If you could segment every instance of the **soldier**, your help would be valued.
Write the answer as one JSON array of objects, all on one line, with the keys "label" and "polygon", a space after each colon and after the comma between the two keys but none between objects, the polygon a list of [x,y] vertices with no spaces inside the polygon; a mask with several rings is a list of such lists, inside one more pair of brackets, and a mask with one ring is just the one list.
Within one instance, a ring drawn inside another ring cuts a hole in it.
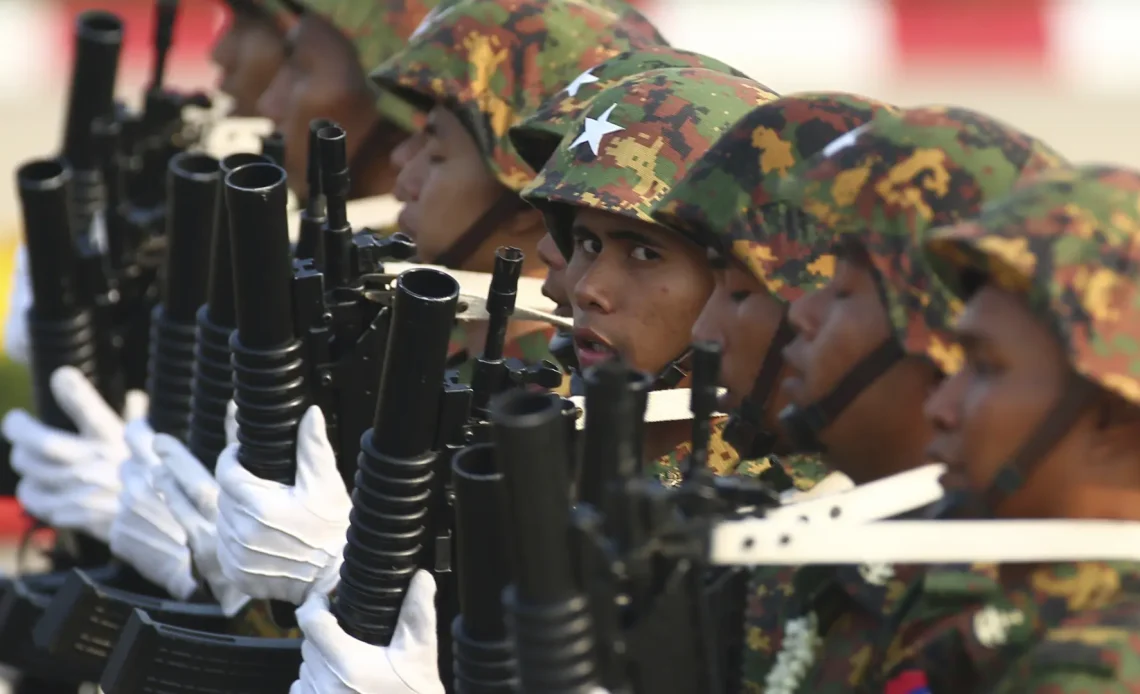
[{"label": "soldier", "polygon": [[[817,273],[783,272],[783,267],[794,268],[806,252],[794,232],[806,224],[805,214],[788,206],[778,195],[779,185],[793,167],[821,151],[828,143],[870,121],[879,111],[896,112],[890,105],[850,94],[820,93],[787,96],[757,107],[731,126],[662,200],[653,214],[654,220],[680,231],[707,249],[714,268],[715,286],[692,330],[693,340],[710,340],[722,346],[721,384],[728,390],[721,400],[721,410],[731,413],[724,436],[746,462],[738,469],[748,475],[775,454],[782,470],[792,478],[783,484],[806,493],[828,474],[818,454],[794,455],[778,427],[777,414],[788,402],[777,392],[784,368],[781,351],[793,335],[786,316],[788,303],[827,282],[827,267]],[[771,666],[771,616],[786,597],[794,569],[766,567],[753,571],[745,620],[743,671],[747,687],[759,687]],[[818,487],[815,494],[844,484],[841,476]]]},{"label": "soldier", "polygon": [[[408,50],[377,69],[372,76],[378,86],[428,111],[423,147],[401,171],[395,195],[406,204],[399,220],[400,229],[415,239],[423,261],[463,270],[491,272],[495,249],[503,244],[519,247],[527,257],[524,274],[533,275],[543,272],[535,250],[542,233],[541,217],[519,200],[518,193],[535,175],[507,138],[507,131],[571,81],[582,70],[632,46],[661,44],[663,40],[646,20],[620,0],[599,0],[595,2],[513,3],[468,0],[453,6],[443,6],[424,23]],[[549,329],[532,323],[516,322],[511,326],[512,355],[532,361],[548,356]],[[457,337],[454,354],[457,364],[481,351],[483,338],[479,330]]]},{"label": "soldier", "polygon": [[[1140,172],[1091,166],[1045,174],[1007,197],[985,207],[978,219],[936,232],[925,245],[937,274],[966,305],[954,333],[965,354],[964,366],[930,397],[924,409],[934,433],[927,455],[948,465],[945,484],[972,502],[959,507],[971,517],[1098,519],[1136,523],[1140,436],[1140,382],[1136,365],[1140,290],[1138,230],[1140,226]],[[1140,618],[1140,569],[1136,562],[1082,562],[930,568],[895,621],[894,640],[880,673],[888,691],[903,681],[930,691],[978,691],[1025,694],[1134,691],[1140,679],[1140,666],[1135,657]]]},{"label": "soldier", "polygon": [[221,71],[219,90],[234,100],[233,109],[230,115],[241,117],[257,116],[257,103],[285,60],[285,46],[284,37],[295,19],[294,14],[283,8],[274,0],[226,0],[231,13],[226,26],[211,50],[211,59]]},{"label": "soldier", "polygon": [[[563,90],[540,107],[537,112],[510,132],[511,140],[531,168],[538,172],[546,164],[545,158],[556,149],[568,129],[598,93],[627,79],[646,71],[666,68],[695,67],[711,69],[741,77],[747,77],[720,61],[700,54],[662,45],[622,53],[581,73]],[[543,294],[556,303],[558,315],[572,316],[570,290],[565,281],[566,259],[560,253],[552,236],[548,232],[539,243],[536,250],[547,271],[543,286]],[[551,339],[551,351],[564,367],[577,370],[578,366],[574,352],[572,330],[561,330]],[[574,378],[571,383],[580,383],[580,379]]]},{"label": "soldier", "polygon": [[[379,83],[431,113],[422,151],[401,174],[402,187],[417,178],[423,187],[409,207],[414,215],[432,215],[425,225],[403,223],[414,236],[426,259],[461,269],[491,271],[494,248],[504,244],[519,246],[529,253],[542,233],[539,215],[513,204],[521,184],[533,176],[505,141],[506,128],[583,69],[578,61],[596,61],[628,47],[635,36],[657,36],[643,19],[636,19],[628,32],[622,20],[637,16],[622,3],[540,2],[533,0],[468,0],[445,6],[424,23],[405,51],[380,68]],[[298,433],[297,486],[268,483],[249,474],[236,461],[236,446],[229,446],[218,462],[216,485],[182,446],[168,437],[158,437],[153,447],[171,473],[164,481],[166,494],[190,527],[210,528],[223,572],[246,594],[301,603],[317,581],[336,580],[351,504],[329,445],[321,412],[314,406],[303,418]],[[498,211],[469,257],[439,257],[433,249],[439,233],[459,235],[478,217],[498,204]],[[519,322],[510,326],[506,355],[530,358],[547,356],[547,326]],[[494,83],[480,78],[492,44],[501,50]],[[484,337],[478,329],[459,345],[472,355],[480,353]],[[522,65],[523,54],[546,69],[509,76],[508,68]],[[462,364],[467,356],[458,349],[453,364]],[[455,89],[427,99],[431,89]]]},{"label": "soldier", "polygon": [[[783,395],[791,404],[780,417],[799,451],[825,450],[825,462],[861,484],[921,465],[933,430],[920,414],[927,395],[960,366],[961,356],[947,329],[961,306],[935,278],[919,252],[919,243],[933,228],[976,215],[984,203],[1005,195],[1020,181],[1063,163],[1062,158],[1038,140],[982,115],[963,109],[933,107],[877,114],[869,124],[850,131],[798,166],[777,190],[788,207],[806,212],[805,224],[788,232],[798,249],[781,257],[772,272],[794,277],[827,269],[822,287],[793,300],[787,317],[796,334],[783,353],[789,375],[783,382]],[[915,567],[864,566],[811,567],[796,572],[790,598],[759,605],[764,612],[749,616],[759,637],[749,685],[755,692],[848,691],[875,670],[869,666],[881,657],[887,641],[867,635],[891,632],[886,620],[920,570]],[[777,654],[769,669],[762,665],[763,655]]]},{"label": "soldier", "polygon": [[[543,212],[549,232],[568,261],[566,278],[575,320],[574,347],[582,369],[616,356],[640,371],[657,374],[657,388],[676,387],[687,375],[685,366],[692,325],[712,290],[712,273],[703,248],[672,229],[649,221],[656,204],[724,129],[750,109],[777,97],[765,87],[746,78],[705,68],[671,68],[639,73],[598,93],[571,126],[559,144],[541,137],[540,126],[529,125],[521,138],[528,159],[547,162],[523,197]],[[659,460],[657,474],[676,480],[679,458],[687,455],[688,423],[666,423],[647,427],[646,458]],[[721,473],[733,473],[740,458],[717,437],[708,461]]]},{"label": "soldier", "polygon": [[439,0],[289,0],[288,5],[294,12],[293,24],[285,37],[285,61],[257,103],[258,113],[272,120],[285,139],[286,168],[291,188],[301,199],[307,197],[306,178],[310,121],[320,118],[333,120],[346,130],[352,185],[350,197],[359,198],[391,193],[401,158],[411,153],[398,147],[418,129],[414,111],[398,99],[376,91],[367,78],[368,71],[404,48],[408,38]]}]

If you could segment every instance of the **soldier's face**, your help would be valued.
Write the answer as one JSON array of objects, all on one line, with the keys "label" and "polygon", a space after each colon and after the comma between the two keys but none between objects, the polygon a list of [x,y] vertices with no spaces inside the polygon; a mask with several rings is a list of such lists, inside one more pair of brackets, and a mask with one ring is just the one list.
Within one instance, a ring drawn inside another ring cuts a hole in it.
[{"label": "soldier's face", "polygon": [[[878,289],[876,275],[865,252],[856,246],[839,248],[834,275],[827,285],[792,302],[788,316],[796,335],[784,351],[787,375],[782,384],[782,394],[793,404],[806,408],[831,392],[843,377],[891,335],[890,322]],[[919,358],[906,358],[891,368],[857,396],[818,436],[827,448],[828,464],[861,483],[904,470],[922,463],[917,458],[929,437],[920,409],[938,372]]]},{"label": "soldier's face", "polygon": [[585,209],[577,212],[572,230],[574,250],[566,271],[566,280],[571,292],[575,330],[575,352],[583,369],[619,355],[632,367],[643,372],[658,373],[690,345],[692,327],[713,288],[712,271],[703,249],[673,232],[662,227],[611,213]]},{"label": "soldier's face", "polygon": [[284,62],[284,41],[277,29],[266,19],[244,12],[235,12],[226,28],[212,49],[211,59],[221,70],[219,90],[235,99],[232,116],[249,117],[257,115],[257,103]]},{"label": "soldier's face", "polygon": [[487,167],[475,142],[457,116],[448,109],[436,107],[429,114],[419,147],[400,170],[395,187],[396,197],[406,204],[398,220],[400,229],[416,241],[419,258],[425,262],[430,262],[450,248],[506,191]]},{"label": "soldier's face", "polygon": [[570,289],[567,284],[566,276],[567,262],[557,247],[556,243],[551,235],[547,232],[537,245],[538,256],[547,268],[547,274],[542,287],[542,294],[557,305],[556,315],[571,316],[572,312],[570,297]]},{"label": "soldier's face", "polygon": [[351,161],[363,140],[380,119],[375,107],[375,97],[357,60],[354,48],[338,31],[321,18],[309,15],[303,18],[286,37],[284,64],[258,102],[258,113],[274,121],[275,128],[285,136],[286,166],[291,189],[303,198],[307,195],[306,173],[308,157],[309,124],[313,119],[324,118],[334,121],[346,131],[348,156]]},{"label": "soldier's face", "polygon": [[[693,327],[692,336],[694,341],[714,341],[722,347],[721,385],[728,390],[720,399],[720,410],[726,411],[739,406],[744,398],[750,394],[784,311],[784,306],[776,297],[772,296],[754,274],[737,261],[717,256],[711,260],[714,270],[715,288]],[[770,403],[765,419],[771,431],[777,430],[777,415],[786,403],[782,397],[774,397]]]},{"label": "soldier's face", "polygon": [[[943,462],[949,467],[943,485],[984,493],[998,472],[1028,440],[1061,396],[1066,380],[1066,362],[1060,346],[1043,324],[1037,322],[1019,297],[989,285],[971,297],[955,329],[966,358],[964,368],[944,381],[928,400],[924,410],[935,431],[926,455],[931,462]],[[1088,457],[1074,450],[1082,436],[1079,430],[1088,422],[1080,423],[1045,456],[1024,487],[998,506],[996,513],[1010,517],[1030,517],[1051,515],[1050,509],[1064,508],[1067,494],[1090,469]]]}]

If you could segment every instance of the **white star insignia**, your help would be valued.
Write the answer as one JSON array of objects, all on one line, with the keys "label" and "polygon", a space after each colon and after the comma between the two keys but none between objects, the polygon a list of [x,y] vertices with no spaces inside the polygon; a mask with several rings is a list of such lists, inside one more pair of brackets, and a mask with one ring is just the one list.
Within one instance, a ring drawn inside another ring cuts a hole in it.
[{"label": "white star insignia", "polygon": [[592,67],[575,78],[568,86],[565,91],[572,97],[576,97],[578,92],[581,87],[587,84],[598,82],[600,79],[592,74]]},{"label": "white star insignia", "polygon": [[617,105],[612,103],[601,116],[597,119],[587,117],[580,135],[569,145],[568,149],[572,150],[584,143],[588,143],[594,155],[598,157],[601,140],[605,135],[624,130],[624,128],[608,121],[611,114]]}]

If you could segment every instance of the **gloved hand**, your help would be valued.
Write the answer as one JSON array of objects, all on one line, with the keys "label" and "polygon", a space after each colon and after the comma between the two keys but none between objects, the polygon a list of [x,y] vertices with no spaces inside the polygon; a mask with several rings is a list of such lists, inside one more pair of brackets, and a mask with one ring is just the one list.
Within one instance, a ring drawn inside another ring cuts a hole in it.
[{"label": "gloved hand", "polygon": [[121,474],[123,489],[120,497],[121,507],[111,527],[110,542],[112,553],[129,564],[150,581],[165,588],[175,598],[186,601],[199,586],[193,575],[191,554],[187,534],[171,513],[156,484],[156,475],[161,469],[161,461],[153,452],[154,431],[142,418],[130,421],[126,427],[126,438],[132,457],[122,465]]},{"label": "gloved hand", "polygon": [[173,516],[186,533],[195,566],[227,616],[234,616],[248,603],[249,597],[236,588],[224,575],[219,564],[217,527],[219,487],[212,474],[178,441],[169,435],[157,434],[154,440],[154,451],[162,461],[163,468],[155,474],[156,485],[166,501]]},{"label": "gloved hand", "polygon": [[29,363],[29,341],[26,314],[32,303],[32,294],[28,269],[26,248],[22,243],[16,250],[7,318],[4,331],[4,350],[9,359],[24,366]]},{"label": "gloved hand", "polygon": [[237,460],[237,444],[231,443],[219,457],[215,475],[220,486],[218,528],[218,553],[223,572],[234,585],[251,597],[283,600],[299,606],[314,585],[319,584],[325,591],[335,583],[342,557],[351,506],[351,501],[336,465],[336,460],[325,431],[325,420],[320,409],[314,405],[306,412],[299,425],[295,487],[260,479],[246,471]]},{"label": "gloved hand", "polygon": [[80,371],[72,367],[62,367],[53,373],[50,380],[51,391],[61,409],[75,423],[78,434],[49,427],[22,409],[9,411],[0,425],[4,436],[12,443],[11,466],[22,477],[17,486],[17,498],[29,513],[56,528],[83,531],[103,541],[109,540],[111,523],[119,509],[120,467],[130,454],[125,442],[123,420],[106,403]]},{"label": "gloved hand", "polygon": [[429,573],[421,570],[415,574],[405,597],[396,629],[389,647],[371,646],[355,639],[344,632],[330,611],[327,595],[315,590],[296,612],[298,624],[305,637],[302,647],[303,660],[298,679],[291,687],[290,694],[398,694],[403,693],[432,694],[445,692],[438,670],[435,598],[435,582]]}]

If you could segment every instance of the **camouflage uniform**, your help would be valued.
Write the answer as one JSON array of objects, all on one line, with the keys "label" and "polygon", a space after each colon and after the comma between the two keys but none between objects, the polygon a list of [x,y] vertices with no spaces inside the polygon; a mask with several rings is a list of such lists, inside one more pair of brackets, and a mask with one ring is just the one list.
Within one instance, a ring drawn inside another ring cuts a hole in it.
[{"label": "camouflage uniform", "polygon": [[[1027,575],[998,582],[997,566],[939,567],[929,569],[911,604],[896,617],[898,629],[881,669],[881,681],[926,681],[934,691],[983,691],[998,694],[1074,694],[1086,692],[1134,692],[1140,683],[1140,562],[1060,562],[1034,567]],[[938,274],[957,296],[968,299],[967,272],[1026,298],[1026,307],[1059,338],[1072,368],[1088,381],[1140,406],[1140,371],[1137,367],[1140,339],[1140,172],[1093,166],[1047,173],[985,208],[977,219],[935,232],[925,245]]]},{"label": "camouflage uniform", "polygon": [[[694,241],[740,262],[779,300],[786,303],[826,282],[832,268],[823,266],[816,274],[785,273],[781,260],[806,258],[811,249],[795,248],[796,238],[787,236],[789,213],[779,194],[779,185],[792,167],[819,152],[831,141],[869,121],[879,111],[895,112],[894,107],[859,96],[836,93],[810,93],[787,96],[758,107],[736,122],[669,192],[653,212],[654,219],[691,237]],[[789,568],[762,567],[753,571],[745,620],[744,682],[746,690],[758,692],[782,642],[785,606],[792,595],[811,589],[806,585],[795,591],[796,570]],[[829,472],[816,455],[780,456],[779,465],[790,475],[797,489],[808,490]],[[902,592],[903,585],[864,585],[855,569],[841,577],[868,612],[880,613],[879,603]],[[742,464],[739,472],[746,473],[750,464]],[[803,573],[802,582],[812,578],[812,573]]]},{"label": "camouflage uniform", "polygon": [[[838,236],[855,233],[872,261],[894,333],[908,354],[925,356],[949,374],[961,366],[962,353],[947,331],[962,303],[938,281],[920,245],[933,228],[976,215],[984,203],[1007,194],[1020,182],[1065,163],[1063,159],[1040,141],[982,115],[963,109],[931,107],[903,111],[884,110],[798,166],[779,185],[779,196],[786,204],[807,213],[807,223],[791,225],[786,233],[793,252],[772,249],[773,262],[763,258],[764,271],[808,285],[826,282],[836,264],[833,252]],[[890,616],[923,573],[918,567],[863,566],[810,567],[795,572],[791,600],[772,601],[765,621],[758,621],[767,653],[778,653],[784,626],[794,620],[814,615],[823,642],[797,691],[824,694],[850,691],[877,671],[895,628]],[[761,681],[751,680],[749,686],[761,692]],[[757,667],[750,673],[753,678],[764,669]]]},{"label": "camouflage uniform", "polygon": [[[754,106],[777,98],[761,84],[740,76],[704,68],[673,68],[648,71],[619,81],[598,93],[569,126],[558,125],[565,135],[552,152],[543,138],[526,137],[531,128],[548,134],[547,126],[532,122],[513,133],[535,160],[548,162],[531,185],[523,191],[523,198],[544,212],[548,228],[564,255],[571,256],[570,228],[575,208],[588,207],[651,223],[654,207],[727,127]],[[735,472],[741,459],[722,439],[723,421],[716,421],[713,430],[708,463],[721,475]],[[653,471],[667,483],[679,480],[679,462],[691,452],[687,443],[653,463]],[[589,137],[599,123],[609,123],[608,131],[595,140]],[[536,154],[527,147],[533,144],[542,152]]]}]

